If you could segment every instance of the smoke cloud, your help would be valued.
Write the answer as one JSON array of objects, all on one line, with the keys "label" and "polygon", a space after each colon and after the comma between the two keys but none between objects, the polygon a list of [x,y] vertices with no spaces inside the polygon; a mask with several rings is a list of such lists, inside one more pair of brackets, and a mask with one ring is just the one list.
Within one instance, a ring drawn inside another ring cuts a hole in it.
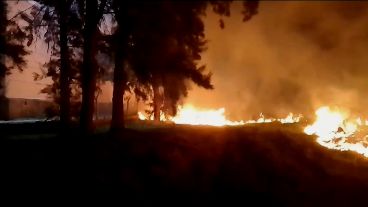
[{"label": "smoke cloud", "polygon": [[242,22],[241,9],[241,2],[233,3],[231,17],[225,19],[225,29],[219,28],[219,17],[209,11],[205,18],[206,34],[209,41],[208,49],[203,56],[203,61],[213,73],[214,90],[208,91],[194,87],[185,102],[201,107],[225,107],[230,118],[237,119],[254,118],[261,112],[270,116],[284,116],[289,112],[313,115],[314,110],[323,105],[337,106],[349,109],[351,113],[368,116],[368,111],[365,107],[368,103],[368,48],[368,2],[294,2],[290,1],[278,2],[260,2],[259,13],[247,22]]}]

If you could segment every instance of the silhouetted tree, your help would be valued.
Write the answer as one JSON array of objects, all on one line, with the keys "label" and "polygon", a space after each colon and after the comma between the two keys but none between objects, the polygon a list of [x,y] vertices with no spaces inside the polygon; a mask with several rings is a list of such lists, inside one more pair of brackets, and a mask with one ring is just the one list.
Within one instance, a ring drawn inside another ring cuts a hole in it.
[{"label": "silhouetted tree", "polygon": [[[204,27],[199,13],[194,10],[196,6],[204,8],[205,5],[189,3],[184,4],[174,3],[153,3],[144,8],[140,22],[136,25],[136,30],[133,36],[134,44],[132,48],[133,53],[131,63],[138,78],[142,83],[151,85],[153,96],[153,112],[155,120],[159,120],[161,110],[166,98],[172,98],[176,100],[171,102],[176,106],[176,102],[182,94],[178,91],[185,92],[181,89],[186,89],[184,80],[190,77],[189,73],[195,73],[197,77],[196,81],[211,88],[210,81],[210,76],[203,75],[197,68],[194,57],[203,50],[204,40]],[[188,43],[194,39],[189,36],[196,37],[197,42]],[[165,90],[166,86],[171,89]],[[171,93],[175,90],[177,94]],[[194,49],[199,50],[194,53]],[[188,23],[189,19],[193,22]],[[197,48],[191,48],[192,45]]]},{"label": "silhouetted tree", "polygon": [[[137,84],[134,90],[138,95],[138,97],[149,97],[149,95],[141,95],[145,93],[152,93],[155,119],[159,119],[161,107],[164,106],[165,110],[170,110],[174,115],[176,112],[176,105],[181,96],[187,96],[187,80],[191,80],[198,85],[208,89],[212,88],[210,81],[211,73],[205,74],[204,72],[205,66],[198,66],[198,62],[201,58],[200,54],[204,51],[205,47],[204,27],[202,19],[209,4],[212,6],[214,12],[222,16],[230,16],[230,1],[173,2],[174,1],[134,3],[115,0],[113,6],[118,27],[115,37],[115,59],[112,128],[124,128],[124,94],[129,76],[126,71],[131,69],[137,78]],[[257,13],[258,1],[248,1],[243,3],[244,9],[243,8],[244,21],[248,20],[252,16]],[[220,28],[224,27],[222,19],[220,19]],[[160,103],[164,99],[164,104]]]},{"label": "silhouetted tree", "polygon": [[[77,107],[70,107],[71,103],[78,105],[80,95],[82,95],[80,115],[80,127],[85,132],[90,132],[93,127],[93,116],[95,101],[97,78],[103,72],[96,59],[99,51],[99,40],[101,33],[99,26],[108,0],[103,0],[99,1],[73,0],[52,1],[50,0],[38,0],[39,7],[33,10],[30,18],[24,14],[25,19],[28,18],[32,26],[29,30],[36,29],[39,33],[43,27],[46,31],[44,34],[44,39],[47,44],[51,46],[51,60],[43,66],[47,68],[47,72],[40,74],[35,74],[35,79],[46,77],[52,77],[53,83],[41,91],[53,96],[55,101],[60,104],[60,116],[63,123],[68,123],[70,118],[70,111]],[[80,91],[79,86],[82,88],[82,94]]]},{"label": "silhouetted tree", "polygon": [[21,14],[22,18],[30,24],[27,27],[30,32],[36,36],[35,40],[36,40],[43,36],[43,40],[48,46],[48,51],[51,45],[51,57],[48,63],[43,66],[48,70],[42,74],[35,74],[35,80],[36,80],[46,77],[52,77],[53,83],[42,90],[41,92],[48,93],[60,107],[59,116],[63,128],[68,128],[70,124],[71,114],[71,96],[72,94],[71,89],[73,84],[75,85],[77,81],[77,74],[79,74],[79,69],[81,58],[79,52],[81,45],[81,37],[78,31],[81,26],[81,20],[75,8],[77,6],[75,0],[62,0],[58,1],[44,0],[37,0],[30,14],[24,13]]},{"label": "silhouetted tree", "polygon": [[58,0],[55,4],[55,10],[58,11],[59,36],[60,58],[60,120],[62,125],[68,127],[70,122],[70,93],[71,95],[70,86],[70,69],[68,45],[68,23],[72,19],[68,18],[68,13],[71,13],[69,8],[71,8],[71,1],[63,0]]},{"label": "silhouetted tree", "polygon": [[90,0],[82,1],[84,0],[79,0],[79,8],[85,8],[84,17],[84,27],[82,32],[83,38],[83,63],[81,73],[81,84],[83,93],[82,94],[82,101],[80,119],[80,126],[83,132],[87,132],[88,133],[92,131],[94,127],[93,123],[94,101],[95,94],[96,88],[96,83],[98,68],[96,57],[98,50],[97,46],[99,30],[99,24],[103,16],[107,2],[107,0]]},{"label": "silhouetted tree", "polygon": [[113,37],[113,45],[112,49],[114,50],[114,64],[113,89],[113,101],[111,129],[115,129],[124,128],[124,93],[127,88],[127,75],[125,69],[127,66],[127,55],[129,38],[132,33],[132,25],[135,24],[134,11],[138,12],[137,8],[137,4],[130,2],[115,0],[112,5],[115,14],[114,16],[117,23],[116,31]]},{"label": "silhouetted tree", "polygon": [[[213,87],[210,82],[211,73],[205,73],[205,65],[198,65],[201,58],[201,53],[205,50],[206,43],[204,31],[204,26],[202,18],[204,16],[208,3],[206,2],[162,2],[146,4],[140,9],[142,14],[138,19],[132,35],[133,41],[131,60],[132,67],[140,82],[150,85],[152,89],[154,119],[158,121],[162,110],[167,114],[176,115],[177,104],[181,97],[187,96],[189,81],[207,89],[212,89]],[[214,11],[221,16],[230,16],[230,2],[215,1],[217,2],[210,2]],[[256,14],[257,3],[244,2],[244,20],[248,20],[250,16]],[[224,27],[223,21],[220,19],[220,28]]]},{"label": "silhouetted tree", "polygon": [[8,20],[7,15],[7,2],[4,0],[0,0],[0,99],[5,99],[5,78],[6,74],[10,73],[10,69],[16,68],[22,71],[26,63],[24,58],[29,52],[25,48],[24,42],[29,38],[28,34],[19,26],[16,23],[13,19]]},{"label": "silhouetted tree", "polygon": [[[98,51],[98,40],[100,33],[99,27],[106,4],[107,0],[98,1],[96,0],[64,0],[60,1],[40,0],[37,2],[41,5],[43,16],[38,18],[47,28],[44,38],[47,43],[53,43],[51,49],[51,60],[44,66],[48,68],[46,75],[53,77],[53,83],[42,91],[53,94],[54,98],[60,105],[60,116],[65,118],[70,116],[70,107],[63,110],[63,106],[70,105],[70,94],[75,99],[79,99],[78,95],[82,95],[80,115],[80,126],[83,132],[90,132],[93,128],[93,119],[96,87],[99,68],[96,58]],[[78,90],[79,84],[82,90],[82,93]],[[35,13],[38,17],[39,12]],[[57,92],[60,88],[60,93]],[[74,100],[78,102],[81,100]]]}]

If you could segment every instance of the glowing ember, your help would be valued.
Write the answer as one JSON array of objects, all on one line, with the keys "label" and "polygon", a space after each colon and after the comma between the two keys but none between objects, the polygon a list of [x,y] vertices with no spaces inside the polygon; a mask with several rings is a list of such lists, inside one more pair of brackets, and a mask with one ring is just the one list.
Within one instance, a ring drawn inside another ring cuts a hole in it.
[{"label": "glowing ember", "polygon": [[265,118],[263,114],[261,112],[260,117],[260,118],[256,120],[249,120],[245,122],[248,124],[259,123],[263,123],[280,122],[284,124],[287,123],[295,123],[299,122],[302,117],[302,115],[293,116],[295,115],[293,113],[289,113],[287,117],[285,118],[281,118],[277,119],[273,118]]},{"label": "glowing ember", "polygon": [[278,119],[279,122],[284,123],[295,123],[299,122],[302,117],[302,115],[294,116],[294,114],[293,113],[289,113],[289,114],[286,118],[282,119]]},{"label": "glowing ember", "polygon": [[138,112],[138,116],[139,120],[146,120],[145,114],[144,116],[142,112]]},{"label": "glowing ember", "polygon": [[[354,120],[348,119],[347,114],[339,111],[333,111],[328,107],[325,106],[320,108],[316,111],[317,119],[312,125],[308,125],[304,130],[305,133],[309,135],[313,135],[313,134],[317,136],[317,142],[321,145],[328,148],[342,151],[346,151],[348,150],[357,152],[367,157],[368,157],[368,148],[366,144],[364,139],[362,139],[353,143],[353,139],[358,139],[355,136],[359,130],[358,126],[364,125],[360,117]],[[368,124],[366,120],[364,124]]]},{"label": "glowing ember", "polygon": [[269,123],[275,121],[275,119],[267,118],[266,119],[262,113],[260,114],[260,118],[256,120],[250,120],[246,121],[247,124],[260,123]]},{"label": "glowing ember", "polygon": [[[149,118],[146,117],[142,112],[138,112],[138,119],[141,120],[149,120],[153,121],[154,119],[154,117],[153,116],[149,116]],[[160,121],[168,121],[168,120],[165,116],[165,114],[161,112],[160,115]]]},{"label": "glowing ember", "polygon": [[[228,125],[231,126],[242,125],[246,124],[263,123],[277,122],[286,123],[295,123],[300,121],[301,115],[295,116],[291,113],[285,118],[281,119],[269,118],[265,118],[261,112],[260,118],[256,120],[252,120],[244,121],[243,120],[237,121],[231,121],[226,118],[224,114],[225,110],[224,108],[216,109],[198,109],[191,105],[185,105],[184,107],[180,106],[178,108],[178,114],[174,117],[170,117],[166,119],[162,117],[161,118],[162,121],[171,121],[177,124],[201,125],[222,126]],[[147,118],[140,112],[138,112],[138,118],[141,120],[153,120],[153,117]]]}]

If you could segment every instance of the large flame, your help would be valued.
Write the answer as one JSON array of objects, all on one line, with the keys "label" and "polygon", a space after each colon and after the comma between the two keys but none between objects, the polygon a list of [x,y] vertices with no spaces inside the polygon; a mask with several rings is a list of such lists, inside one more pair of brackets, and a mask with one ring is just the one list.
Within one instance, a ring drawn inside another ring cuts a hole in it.
[{"label": "large flame", "polygon": [[[243,120],[237,121],[232,121],[227,119],[225,115],[225,108],[215,109],[200,109],[188,104],[184,106],[179,106],[177,115],[174,117],[165,118],[161,117],[161,121],[171,121],[177,124],[201,125],[222,126],[228,125],[229,126],[233,126],[249,124],[258,123],[268,123],[272,122],[291,123],[299,122],[301,115],[295,116],[291,113],[285,118],[275,119],[277,118],[265,118],[261,112],[260,118],[256,120],[252,120],[244,121]],[[142,112],[138,112],[138,118],[141,120],[153,120],[153,117],[147,118]]]},{"label": "large flame", "polygon": [[172,121],[177,124],[203,125],[219,126],[230,125],[234,126],[237,125],[244,125],[244,121],[233,121],[227,120],[224,114],[226,109],[222,108],[215,110],[201,110],[194,107],[190,105],[186,105],[185,107],[179,107],[178,110],[178,114],[174,117],[170,119]]},{"label": "large flame", "polygon": [[346,112],[335,110],[331,110],[329,107],[325,106],[320,108],[316,111],[317,120],[311,125],[308,125],[304,130],[305,133],[309,135],[317,135],[317,142],[321,145],[328,148],[333,149],[344,151],[348,150],[357,152],[367,157],[368,157],[368,149],[367,144],[365,140],[366,136],[362,137],[357,137],[358,132],[361,131],[359,127],[368,124],[367,119],[364,123],[361,118],[351,119],[348,118],[348,114]]}]

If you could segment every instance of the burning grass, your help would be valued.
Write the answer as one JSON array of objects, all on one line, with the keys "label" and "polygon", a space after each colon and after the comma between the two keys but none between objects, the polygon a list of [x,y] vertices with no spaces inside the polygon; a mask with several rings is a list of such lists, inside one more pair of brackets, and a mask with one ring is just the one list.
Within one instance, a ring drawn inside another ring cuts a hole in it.
[{"label": "burning grass", "polygon": [[311,135],[313,134],[317,136],[316,141],[321,145],[327,148],[332,149],[343,151],[353,151],[368,157],[368,147],[366,125],[367,120],[363,123],[360,117],[353,119],[349,117],[347,112],[342,111],[338,110],[333,110],[326,106],[319,108],[316,112],[316,121],[312,124],[307,126],[304,130],[305,134]]},{"label": "burning grass", "polygon": [[[161,121],[172,122],[178,124],[196,125],[219,126],[239,126],[247,124],[262,123],[280,122],[281,123],[294,123],[298,122],[303,117],[300,115],[295,115],[290,113],[284,118],[265,118],[261,112],[259,119],[255,120],[249,120],[245,121],[243,120],[237,121],[233,121],[226,118],[225,113],[225,108],[213,109],[200,109],[188,104],[189,105],[179,106],[177,115],[173,117],[165,117],[162,113],[160,119]],[[138,112],[138,118],[141,120],[153,120],[153,117],[148,117],[142,112]]]},{"label": "burning grass", "polygon": [[[364,127],[368,126],[368,120],[363,120],[359,117],[352,119],[347,111],[341,110],[332,110],[327,106],[323,106],[316,110],[316,121],[312,124],[305,127],[304,133],[317,136],[316,140],[320,145],[330,149],[333,149],[343,151],[353,151],[368,157],[368,135],[364,133]],[[252,124],[277,123],[285,124],[296,123],[300,122],[303,116],[290,113],[284,118],[265,118],[262,113],[257,120],[249,120],[231,121],[226,118],[224,108],[216,109],[199,109],[190,105],[186,105],[184,106],[179,106],[177,115],[173,117],[166,117],[162,115],[160,118],[163,122],[167,123],[214,126],[240,126]],[[142,112],[138,112],[138,116],[140,120],[152,120],[153,117],[147,118]]]}]

